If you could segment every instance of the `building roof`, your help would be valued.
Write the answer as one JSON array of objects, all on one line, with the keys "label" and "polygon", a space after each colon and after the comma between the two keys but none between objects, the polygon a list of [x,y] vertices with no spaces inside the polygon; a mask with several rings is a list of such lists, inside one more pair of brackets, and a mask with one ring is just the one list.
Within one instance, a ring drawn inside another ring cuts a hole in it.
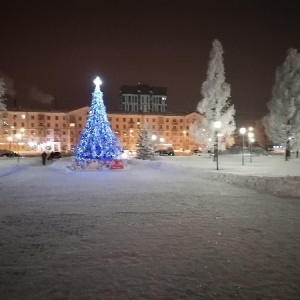
[{"label": "building roof", "polygon": [[121,86],[120,92],[123,94],[137,94],[139,93],[144,94],[148,94],[152,93],[154,95],[167,95],[167,88],[165,87],[155,87],[147,85],[140,85],[140,84],[136,86],[126,86],[128,85]]}]

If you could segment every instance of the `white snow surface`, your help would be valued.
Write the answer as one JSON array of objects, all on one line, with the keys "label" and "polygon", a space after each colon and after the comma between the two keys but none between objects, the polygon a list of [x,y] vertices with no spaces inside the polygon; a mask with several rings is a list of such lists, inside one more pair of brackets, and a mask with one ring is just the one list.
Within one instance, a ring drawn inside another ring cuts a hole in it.
[{"label": "white snow surface", "polygon": [[[251,163],[249,155],[245,155],[244,160],[244,165],[242,165],[242,159],[241,155],[219,155],[219,170],[216,170],[216,163],[205,154],[201,156],[194,156],[156,157],[156,161],[131,160],[135,164],[143,164],[148,167],[171,172],[179,172],[187,175],[207,178],[264,191],[273,194],[288,196],[300,197],[300,158],[295,158],[285,161],[282,155],[258,156],[254,156]],[[40,165],[40,160],[36,158],[22,158],[18,160],[17,158],[0,158],[0,177],[34,165]],[[51,167],[64,170],[69,171],[71,157],[63,160],[57,161]]]},{"label": "white snow surface", "polygon": [[251,164],[247,156],[243,167],[240,155],[219,156],[220,170],[216,170],[216,163],[206,156],[180,157],[159,157],[154,161],[131,160],[127,169],[120,171],[71,171],[71,159],[67,158],[42,166],[40,158],[6,158],[0,159],[0,299],[150,299],[300,299],[300,219],[299,191],[300,169],[300,159],[295,159],[285,162],[282,156],[270,156],[254,157]]}]

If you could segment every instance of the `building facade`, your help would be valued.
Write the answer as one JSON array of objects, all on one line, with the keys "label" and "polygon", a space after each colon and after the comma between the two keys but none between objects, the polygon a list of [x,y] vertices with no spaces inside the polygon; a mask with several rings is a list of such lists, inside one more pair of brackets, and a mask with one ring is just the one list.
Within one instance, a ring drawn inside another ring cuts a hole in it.
[{"label": "building facade", "polygon": [[136,113],[165,113],[167,106],[167,88],[161,87],[151,87],[148,85],[140,85],[135,86],[122,86],[120,92],[120,107],[121,111],[125,112]]},{"label": "building facade", "polygon": [[68,114],[65,112],[18,111],[17,111],[4,111],[0,113],[0,120],[2,121],[2,125],[0,128],[0,147],[16,151],[41,151],[45,150],[58,151],[67,151],[70,147],[70,131],[68,125]]},{"label": "building facade", "polygon": [[[0,112],[0,120],[4,123],[0,127],[0,149],[9,149],[13,151],[20,151],[24,152],[33,151],[66,151],[73,150],[77,144],[82,130],[84,129],[88,115],[89,107],[87,106],[76,110],[63,112],[47,111],[43,112],[39,111],[14,111],[12,110]],[[116,112],[116,113],[107,113],[111,128],[119,139],[124,150],[136,150],[136,145],[142,125],[147,122],[152,133],[155,144],[171,144],[175,150],[191,150],[196,149],[200,146],[192,140],[189,135],[189,129],[192,122],[200,120],[201,116],[197,113],[183,114],[167,114],[137,113]]]}]

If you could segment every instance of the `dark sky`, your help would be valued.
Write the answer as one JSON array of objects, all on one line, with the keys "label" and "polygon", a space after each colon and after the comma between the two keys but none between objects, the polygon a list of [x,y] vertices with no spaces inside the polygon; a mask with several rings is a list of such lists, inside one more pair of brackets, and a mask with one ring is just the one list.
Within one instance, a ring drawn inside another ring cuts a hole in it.
[{"label": "dark sky", "polygon": [[169,110],[175,112],[194,111],[201,98],[200,88],[206,77],[208,59],[213,39],[219,39],[225,51],[224,60],[226,80],[231,86],[231,99],[236,108],[238,118],[247,120],[260,117],[266,113],[266,103],[270,98],[276,67],[283,63],[288,48],[300,48],[300,19],[298,15],[297,1],[289,0],[277,1],[251,0],[210,0],[206,1],[146,0],[118,0],[94,1],[90,0],[30,1],[1,1],[0,35],[0,72],[14,81],[13,88],[18,105],[25,107],[51,107],[41,102],[50,102],[55,99],[56,108],[78,108],[90,104],[94,77],[99,75],[103,82],[102,88],[107,109],[111,111],[118,108],[120,86],[142,84],[167,87]]}]

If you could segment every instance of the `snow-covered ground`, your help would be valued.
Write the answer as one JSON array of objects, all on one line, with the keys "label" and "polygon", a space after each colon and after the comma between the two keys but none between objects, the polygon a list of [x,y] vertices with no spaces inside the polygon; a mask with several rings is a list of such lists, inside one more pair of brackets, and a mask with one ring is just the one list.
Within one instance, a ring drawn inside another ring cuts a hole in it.
[{"label": "snow-covered ground", "polygon": [[176,156],[171,158],[165,157],[160,157],[157,161],[149,163],[149,166],[165,170],[178,172],[200,177],[216,180],[263,191],[274,194],[289,196],[300,197],[300,158],[295,158],[285,161],[283,155],[267,156],[254,156],[251,163],[249,155],[244,157],[244,165],[242,165],[242,155],[219,155],[219,170],[216,170],[216,163],[206,155],[201,156]]},{"label": "snow-covered ground", "polygon": [[296,194],[299,187],[299,160],[295,159],[285,162],[282,157],[254,157],[251,164],[246,156],[244,167],[241,163],[241,156],[220,156],[220,170],[215,170],[215,163],[205,156],[195,157],[160,157],[152,162],[132,160],[128,169],[121,171],[70,171],[70,159],[63,159],[42,167],[40,158],[23,159],[19,162],[7,159],[0,160],[0,249],[1,253],[0,270],[0,299],[5,299],[163,299],[300,299],[300,222],[299,218],[300,210],[299,198]]},{"label": "snow-covered ground", "polygon": [[[150,168],[154,168],[167,171],[173,171],[187,174],[193,176],[208,178],[255,189],[278,195],[300,197],[300,158],[295,158],[285,161],[283,155],[265,156],[254,156],[251,163],[249,155],[245,155],[244,160],[244,165],[242,165],[242,159],[241,155],[219,155],[219,170],[216,170],[216,163],[205,154],[201,156],[178,156],[172,157],[158,156],[155,161],[142,161],[131,159],[132,163],[137,164],[141,163]],[[38,165],[42,162],[40,158],[0,158],[0,177],[34,165]],[[54,164],[51,163],[51,167],[69,170],[71,158],[58,161]]]}]

